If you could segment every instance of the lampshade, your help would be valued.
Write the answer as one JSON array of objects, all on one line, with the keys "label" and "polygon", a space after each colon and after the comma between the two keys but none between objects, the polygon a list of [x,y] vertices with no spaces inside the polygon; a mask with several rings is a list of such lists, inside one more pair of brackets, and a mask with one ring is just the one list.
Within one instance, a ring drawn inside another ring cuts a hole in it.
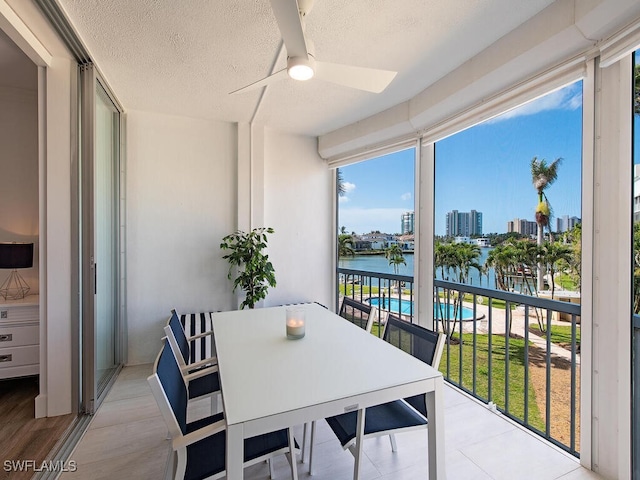
[{"label": "lampshade", "polygon": [[33,265],[33,253],[34,243],[0,243],[0,269],[12,269],[31,268]]}]

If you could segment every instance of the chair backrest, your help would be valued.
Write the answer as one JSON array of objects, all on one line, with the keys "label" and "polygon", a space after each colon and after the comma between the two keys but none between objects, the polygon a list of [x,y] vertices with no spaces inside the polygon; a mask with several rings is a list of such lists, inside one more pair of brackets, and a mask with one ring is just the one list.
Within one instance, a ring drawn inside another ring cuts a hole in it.
[{"label": "chair backrest", "polygon": [[172,315],[164,329],[167,339],[170,344],[172,349],[176,352],[176,356],[179,363],[180,368],[184,368],[190,361],[190,349],[189,342],[176,311],[172,309]]},{"label": "chair backrest", "polygon": [[191,313],[179,315],[180,323],[187,337],[202,335],[199,338],[189,341],[190,358],[187,363],[192,363],[215,355],[214,345],[210,336],[201,334],[212,331],[212,327],[211,312],[203,312],[199,313]]},{"label": "chair backrest", "polygon": [[[433,367],[438,369],[444,346],[444,334],[432,331],[418,325],[407,322],[390,313],[387,317],[383,339],[388,342]],[[427,417],[426,405],[424,395],[417,395],[417,396],[405,398],[405,401],[411,405],[420,413]]]},{"label": "chair backrest", "polygon": [[343,317],[358,326],[370,333],[373,323],[379,319],[379,312],[377,308],[368,304],[362,303],[348,297],[343,297],[342,303],[339,312],[339,316]]},{"label": "chair backrest", "polygon": [[168,342],[164,339],[162,347],[154,365],[154,374],[147,378],[152,391],[171,434],[174,438],[177,436],[186,434],[188,393],[183,377],[175,357]]},{"label": "chair backrest", "polygon": [[438,368],[444,344],[444,335],[427,329],[416,324],[413,324],[403,320],[394,315],[390,314],[387,318],[383,339],[388,342],[437,369]]}]

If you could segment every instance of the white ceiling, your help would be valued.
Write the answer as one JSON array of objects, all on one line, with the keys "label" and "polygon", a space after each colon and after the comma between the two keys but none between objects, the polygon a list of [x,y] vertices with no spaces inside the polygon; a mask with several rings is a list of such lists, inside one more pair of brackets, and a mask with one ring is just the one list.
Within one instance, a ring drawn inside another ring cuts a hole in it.
[{"label": "white ceiling", "polygon": [[[101,70],[125,108],[234,122],[250,122],[259,103],[261,90],[230,96],[229,92],[267,76],[275,60],[277,69],[285,68],[285,54],[279,56],[280,34],[268,0],[58,0]],[[288,79],[267,87],[254,121],[282,131],[317,136],[370,116],[409,99],[551,4],[553,0],[317,0],[306,20],[306,36],[315,43],[316,58],[323,61],[399,71],[397,77],[382,94],[372,94],[313,80],[302,83]]]}]

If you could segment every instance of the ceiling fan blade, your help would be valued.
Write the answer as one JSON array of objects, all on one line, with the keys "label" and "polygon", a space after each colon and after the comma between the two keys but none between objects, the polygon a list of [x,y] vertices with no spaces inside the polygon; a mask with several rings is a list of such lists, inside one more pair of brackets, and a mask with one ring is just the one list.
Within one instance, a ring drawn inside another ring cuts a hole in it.
[{"label": "ceiling fan blade", "polygon": [[374,93],[380,93],[388,86],[395,77],[398,72],[376,69],[315,61],[315,78],[329,82]]},{"label": "ceiling fan blade", "polygon": [[260,88],[269,84],[274,83],[281,80],[287,76],[287,69],[285,68],[269,76],[248,85],[236,90],[229,93],[230,94],[243,93]]},{"label": "ceiling fan blade", "polygon": [[298,7],[297,0],[271,0],[271,4],[272,10],[276,18],[283,41],[285,45],[288,57],[297,57],[308,58],[308,51]]}]

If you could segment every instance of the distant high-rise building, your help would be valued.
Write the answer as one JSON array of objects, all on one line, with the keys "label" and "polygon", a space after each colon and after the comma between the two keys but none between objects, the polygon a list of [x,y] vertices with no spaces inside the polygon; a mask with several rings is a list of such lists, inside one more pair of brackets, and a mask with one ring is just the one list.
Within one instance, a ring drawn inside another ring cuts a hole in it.
[{"label": "distant high-rise building", "polygon": [[570,217],[567,215],[565,215],[560,218],[557,218],[557,226],[556,231],[559,233],[568,231],[572,229],[581,222],[580,218],[574,216]]},{"label": "distant high-rise building", "polygon": [[405,212],[401,217],[401,233],[402,235],[414,233],[414,212],[412,211],[410,212]]},{"label": "distant high-rise building", "polygon": [[482,213],[472,209],[470,212],[460,212],[456,210],[452,210],[446,214],[446,236],[463,237],[469,237],[475,235],[482,235]]},{"label": "distant high-rise building", "polygon": [[524,235],[537,235],[537,225],[535,221],[530,221],[523,219],[516,218],[512,221],[507,222],[507,232],[510,233],[515,232]]}]

